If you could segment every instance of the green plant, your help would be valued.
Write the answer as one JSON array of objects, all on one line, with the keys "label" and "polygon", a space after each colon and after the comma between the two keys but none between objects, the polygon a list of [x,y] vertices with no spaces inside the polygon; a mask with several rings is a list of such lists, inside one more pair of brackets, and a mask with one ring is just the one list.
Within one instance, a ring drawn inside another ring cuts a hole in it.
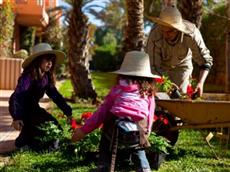
[{"label": "green plant", "polygon": [[84,154],[85,156],[87,152],[97,152],[98,150],[100,139],[101,134],[101,130],[99,129],[97,129],[93,132],[92,132],[85,137],[84,139],[79,142],[76,143],[76,147],[75,152],[79,157],[84,157]]},{"label": "green plant", "polygon": [[95,50],[95,54],[93,55],[90,68],[94,70],[101,71],[111,71],[116,69],[118,62],[116,51],[116,47],[114,45],[110,44],[111,45],[98,46]]},{"label": "green plant", "polygon": [[14,54],[14,58],[18,58],[25,59],[28,57],[28,53],[27,50],[23,49],[20,50],[15,52]]},{"label": "green plant", "polygon": [[20,37],[21,35],[20,44],[20,48],[27,50],[29,52],[31,52],[31,50],[35,43],[36,31],[36,27],[32,27],[20,26]]},{"label": "green plant", "polygon": [[168,140],[165,138],[161,136],[157,136],[156,133],[152,132],[151,133],[149,137],[149,141],[151,145],[151,146],[148,150],[151,152],[159,153],[163,153],[167,154],[169,152],[166,150],[172,146],[170,145]]},{"label": "green plant", "polygon": [[62,131],[59,127],[52,122],[51,121],[47,121],[49,122],[44,122],[46,123],[42,124],[38,127],[40,130],[44,132],[44,136],[42,137],[37,137],[36,139],[40,141],[41,141],[42,144],[45,143],[52,141],[56,139],[61,139],[63,138]]},{"label": "green plant", "polygon": [[161,78],[157,78],[155,79],[156,83],[156,87],[158,91],[163,92],[169,92],[171,88],[173,83],[172,84],[171,80],[169,80],[168,76],[164,76],[164,74]]},{"label": "green plant", "polygon": [[1,6],[0,4],[0,55],[5,56],[10,56],[12,53],[12,47],[13,43],[12,43],[14,28],[14,19],[15,17],[13,12],[13,8],[9,0],[5,0]]},{"label": "green plant", "polygon": [[54,20],[51,16],[50,18],[50,22],[51,21],[46,29],[44,33],[43,40],[45,42],[49,43],[53,49],[60,49],[63,47],[61,47],[63,40],[62,28],[60,26],[59,22],[55,21]]}]

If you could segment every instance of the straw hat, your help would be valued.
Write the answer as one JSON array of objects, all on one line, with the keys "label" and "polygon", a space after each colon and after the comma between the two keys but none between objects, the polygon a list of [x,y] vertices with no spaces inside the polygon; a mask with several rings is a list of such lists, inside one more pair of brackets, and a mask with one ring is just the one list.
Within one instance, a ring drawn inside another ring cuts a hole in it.
[{"label": "straw hat", "polygon": [[49,44],[47,43],[40,43],[36,45],[32,48],[32,52],[30,56],[24,60],[23,65],[22,63],[22,68],[25,68],[30,65],[31,62],[37,58],[42,55],[49,54],[54,54],[56,57],[56,63],[54,64],[59,64],[64,60],[65,54],[61,51],[57,50],[53,50]]},{"label": "straw hat", "polygon": [[119,70],[112,72],[113,73],[125,75],[137,76],[144,77],[156,78],[160,78],[160,76],[156,75],[154,75],[151,73],[149,57],[145,52],[137,51],[131,51],[127,53],[126,54]]},{"label": "straw hat", "polygon": [[155,23],[157,23],[157,24],[169,27],[172,27],[186,34],[190,34],[191,32],[191,30],[186,23],[186,21],[182,19],[181,13],[179,11],[175,6],[166,6],[161,12],[159,17],[155,17],[147,16],[147,18],[148,18]]}]

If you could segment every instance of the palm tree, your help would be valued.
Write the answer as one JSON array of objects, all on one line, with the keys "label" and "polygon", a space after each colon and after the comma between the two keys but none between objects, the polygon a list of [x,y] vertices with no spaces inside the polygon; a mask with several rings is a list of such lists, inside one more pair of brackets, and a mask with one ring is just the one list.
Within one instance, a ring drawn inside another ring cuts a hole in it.
[{"label": "palm tree", "polygon": [[[229,56],[230,52],[230,27],[229,22],[226,28],[226,48],[225,52],[226,56],[225,59],[226,57],[226,70],[225,85],[225,91],[226,93],[230,93],[230,54]],[[228,2],[226,3],[227,11],[227,15],[229,19],[230,17],[230,1],[228,0]]]},{"label": "palm tree", "polygon": [[83,0],[72,0],[72,7],[73,7],[70,14],[69,23],[68,38],[69,36],[69,50],[68,54],[69,58],[69,64],[70,76],[71,80],[74,90],[74,97],[79,96],[77,97],[84,98],[91,98],[96,101],[97,95],[93,86],[92,82],[89,69],[89,40],[90,42],[89,35],[89,28],[88,19],[84,14],[82,11],[83,4]]},{"label": "palm tree", "polygon": [[144,22],[143,18],[144,6],[144,0],[136,0],[128,1],[129,0],[126,1],[127,19],[127,23],[125,26],[125,36],[123,44],[123,54],[131,50],[143,50],[144,46]]},{"label": "palm tree", "polygon": [[204,1],[200,0],[178,0],[178,7],[181,13],[183,18],[192,22],[193,22],[199,29],[201,25],[202,15],[202,2]]},{"label": "palm tree", "polygon": [[118,41],[120,41],[122,36],[122,29],[125,22],[125,0],[110,0],[104,2],[104,6],[103,8],[102,6],[100,11],[97,10],[99,9],[91,8],[87,11],[96,18],[96,19],[101,21],[102,23],[102,25],[100,27],[100,28],[105,30],[105,28],[111,32],[114,33]]}]

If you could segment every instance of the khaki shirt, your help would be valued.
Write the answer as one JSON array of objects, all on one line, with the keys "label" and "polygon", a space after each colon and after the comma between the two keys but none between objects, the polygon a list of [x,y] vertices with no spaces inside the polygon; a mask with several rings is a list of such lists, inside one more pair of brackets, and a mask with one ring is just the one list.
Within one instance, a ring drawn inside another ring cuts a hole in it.
[{"label": "khaki shirt", "polygon": [[182,32],[174,44],[170,44],[164,39],[162,34],[158,26],[154,27],[151,31],[148,40],[146,50],[150,57],[151,68],[153,73],[156,71],[163,75],[168,75],[171,81],[177,84],[181,88],[182,92],[186,93],[187,87],[189,83],[189,79],[191,76],[193,68],[192,60],[194,60],[199,66],[203,66],[210,69],[213,64],[213,59],[210,55],[210,51],[206,47],[201,34],[198,28],[193,24],[189,22],[185,23],[190,26],[191,32],[190,34],[183,34]]}]

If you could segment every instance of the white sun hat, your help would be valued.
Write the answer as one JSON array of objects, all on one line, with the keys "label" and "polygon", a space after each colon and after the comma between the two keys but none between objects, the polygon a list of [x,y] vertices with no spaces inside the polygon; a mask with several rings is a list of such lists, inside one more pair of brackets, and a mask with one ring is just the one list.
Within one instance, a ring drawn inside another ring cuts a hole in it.
[{"label": "white sun hat", "polygon": [[32,52],[30,56],[24,60],[23,65],[22,63],[22,68],[24,68],[24,69],[30,65],[32,61],[39,57],[39,56],[47,54],[52,54],[56,56],[55,64],[59,64],[64,61],[65,55],[65,53],[61,51],[57,50],[53,50],[49,44],[47,43],[40,43],[36,45],[32,48]]},{"label": "white sun hat", "polygon": [[149,55],[144,52],[140,51],[129,51],[131,52],[127,52],[126,54],[119,70],[112,72],[113,73],[125,75],[136,76],[145,77],[156,78],[160,78],[160,76],[159,75],[155,75],[151,73],[150,64]]},{"label": "white sun hat", "polygon": [[154,17],[148,16],[146,17],[155,23],[156,23],[160,25],[174,28],[186,34],[190,34],[191,32],[191,28],[186,24],[187,22],[188,21],[184,20],[183,19],[180,12],[179,11],[175,6],[166,6],[161,12],[159,16],[160,17]]}]

